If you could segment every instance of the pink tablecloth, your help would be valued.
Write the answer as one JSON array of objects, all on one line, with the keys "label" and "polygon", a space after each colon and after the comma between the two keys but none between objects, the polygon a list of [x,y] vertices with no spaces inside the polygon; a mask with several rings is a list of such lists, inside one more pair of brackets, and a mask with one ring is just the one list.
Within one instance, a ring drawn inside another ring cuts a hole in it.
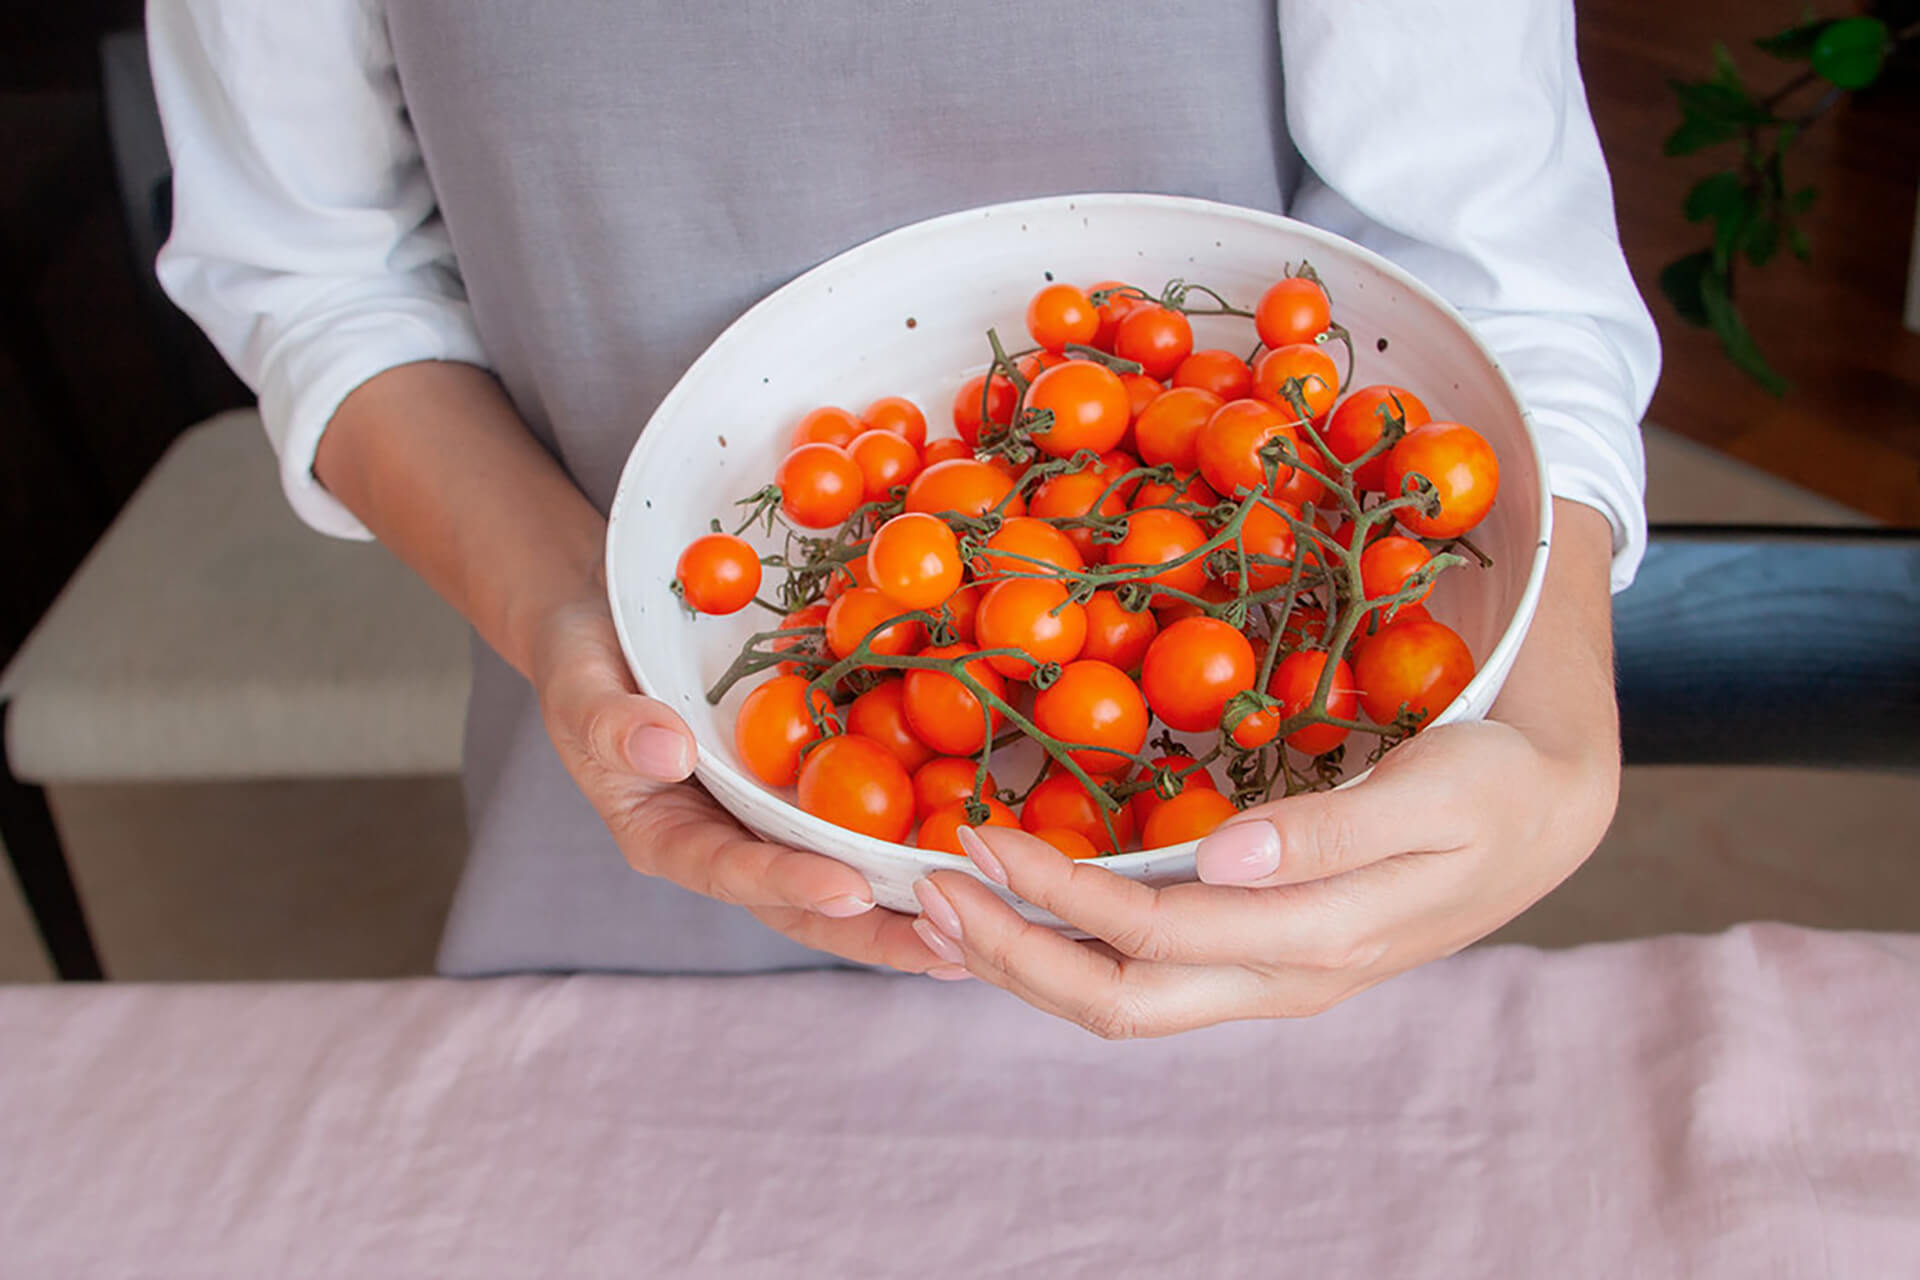
[{"label": "pink tablecloth", "polygon": [[977,986],[840,973],[713,979],[584,978],[302,986],[15,988],[0,993],[0,1275],[28,1277],[744,1276],[1567,1277],[1908,1277],[1920,1275],[1920,939],[1757,926],[1710,939],[1670,939],[1549,954],[1510,948],[1476,951],[1389,984],[1311,1022],[1230,1026],[1159,1042],[1105,1044]]}]

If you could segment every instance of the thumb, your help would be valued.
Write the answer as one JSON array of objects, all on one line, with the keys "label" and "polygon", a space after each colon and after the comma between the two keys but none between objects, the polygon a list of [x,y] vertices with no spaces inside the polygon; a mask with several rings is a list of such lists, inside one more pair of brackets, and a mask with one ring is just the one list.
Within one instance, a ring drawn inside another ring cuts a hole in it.
[{"label": "thumb", "polygon": [[691,731],[666,703],[634,692],[620,657],[588,652],[574,658],[550,678],[543,698],[553,732],[572,741],[588,763],[611,774],[634,776],[657,783],[678,783],[691,775],[697,752]]}]

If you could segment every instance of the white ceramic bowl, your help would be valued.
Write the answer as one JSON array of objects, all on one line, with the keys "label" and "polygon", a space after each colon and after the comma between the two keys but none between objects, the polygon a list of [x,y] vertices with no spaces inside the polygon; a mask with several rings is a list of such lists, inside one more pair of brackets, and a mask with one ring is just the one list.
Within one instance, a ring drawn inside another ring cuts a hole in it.
[{"label": "white ceramic bowl", "polygon": [[[1500,499],[1473,538],[1495,561],[1494,569],[1456,569],[1438,582],[1429,608],[1461,634],[1480,663],[1476,678],[1435,723],[1482,717],[1506,676],[1533,613],[1546,564],[1550,507],[1535,439],[1511,384],[1457,312],[1405,271],[1340,237],[1281,216],[1193,199],[1125,194],[1097,194],[1004,204],[943,216],[877,237],[801,275],[744,314],[693,364],[651,417],[625,467],[611,511],[607,565],[612,610],[624,651],[641,688],[676,708],[699,743],[698,778],[731,813],[768,840],[833,856],[863,871],[882,906],[916,912],[911,884],[929,869],[972,869],[968,859],[878,841],[825,823],[749,776],[734,752],[731,725],[748,680],[716,708],[704,696],[748,635],[770,625],[766,612],[751,608],[729,617],[689,617],[669,588],[679,550],[738,500],[769,483],[797,417],[822,403],[857,409],[883,395],[906,395],[926,409],[932,436],[951,434],[946,411],[965,373],[985,367],[987,328],[996,327],[1011,349],[1024,344],[1027,299],[1049,278],[1084,284],[1119,277],[1154,291],[1174,276],[1206,284],[1249,310],[1266,286],[1304,258],[1319,272],[1357,346],[1356,386],[1388,381],[1414,389],[1439,419],[1469,422],[1491,442],[1501,465]],[[1193,844],[1103,859],[1117,873],[1156,885],[1193,878]],[[1251,347],[1248,321],[1200,319],[1195,346]],[[1015,900],[1028,918],[1057,926],[1050,915]]]}]

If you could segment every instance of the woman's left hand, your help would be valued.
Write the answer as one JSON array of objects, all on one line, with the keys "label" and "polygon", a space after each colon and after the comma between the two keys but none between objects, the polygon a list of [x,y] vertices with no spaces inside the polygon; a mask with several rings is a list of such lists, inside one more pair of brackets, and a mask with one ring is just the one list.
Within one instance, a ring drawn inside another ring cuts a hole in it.
[{"label": "woman's left hand", "polygon": [[1609,595],[1610,527],[1593,509],[1561,500],[1548,573],[1536,618],[1489,721],[1437,727],[1396,748],[1360,783],[1341,791],[1298,796],[1248,810],[1202,842],[1197,858],[1200,881],[1156,890],[1063,855],[1025,832],[992,827],[962,834],[982,872],[1096,939],[1082,943],[1025,922],[985,886],[962,872],[941,872],[915,886],[924,911],[914,927],[934,952],[1037,1006],[1111,1039],[1160,1035],[1234,1019],[1309,1015],[1396,974],[1457,951],[1509,921],[1563,881],[1594,850],[1614,813],[1620,770],[1617,711],[1613,695]]}]

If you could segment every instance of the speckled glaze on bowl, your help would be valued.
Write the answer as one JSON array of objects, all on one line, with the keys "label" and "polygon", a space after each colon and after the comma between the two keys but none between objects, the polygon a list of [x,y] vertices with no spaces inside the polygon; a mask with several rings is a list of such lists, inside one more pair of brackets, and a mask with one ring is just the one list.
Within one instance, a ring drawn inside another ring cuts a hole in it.
[{"label": "speckled glaze on bowl", "polygon": [[[1093,193],[984,207],[911,225],[857,246],[793,280],[735,321],[690,368],[656,410],[628,460],[612,507],[607,552],[609,594],[620,641],[641,689],[675,707],[699,741],[698,778],[729,811],[766,839],[838,858],[866,874],[880,905],[917,912],[910,886],[930,869],[972,869],[968,860],[867,838],[816,819],[747,774],[733,749],[731,728],[744,685],[715,707],[704,696],[748,635],[771,624],[757,608],[724,618],[690,617],[669,590],[678,551],[741,498],[769,483],[796,418],[823,403],[858,409],[881,395],[906,395],[926,409],[932,435],[950,434],[946,409],[963,376],[987,363],[986,330],[995,326],[1010,346],[1023,344],[1026,301],[1049,278],[1082,283],[1120,277],[1154,291],[1174,276],[1205,283],[1248,309],[1267,285],[1305,258],[1320,274],[1357,345],[1356,386],[1391,380],[1416,391],[1438,419],[1467,421],[1491,441],[1503,472],[1500,499],[1474,538],[1496,561],[1490,571],[1458,570],[1440,579],[1429,608],[1461,633],[1481,665],[1475,679],[1435,723],[1483,717],[1504,680],[1533,614],[1546,564],[1551,509],[1532,429],[1504,373],[1454,310],[1400,268],[1340,237],[1274,214],[1186,198]],[[1102,860],[1115,873],[1155,885],[1193,879],[1193,843]],[[1248,322],[1205,318],[1195,321],[1196,346],[1250,347]],[[1060,927],[1049,914],[1009,897],[1029,919]]]}]

